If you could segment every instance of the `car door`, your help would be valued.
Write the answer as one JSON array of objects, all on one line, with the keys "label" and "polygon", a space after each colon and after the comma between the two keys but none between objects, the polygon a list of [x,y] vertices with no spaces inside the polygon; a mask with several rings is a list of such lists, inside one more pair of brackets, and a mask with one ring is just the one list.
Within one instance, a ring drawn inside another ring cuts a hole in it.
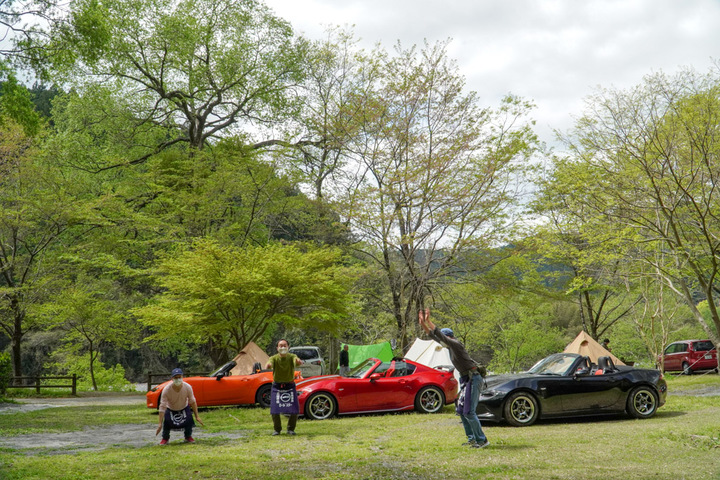
[{"label": "car door", "polygon": [[665,363],[665,369],[674,371],[682,369],[682,363],[687,345],[683,343],[676,343],[672,344],[666,348]]},{"label": "car door", "polygon": [[537,381],[537,390],[541,398],[541,410],[543,415],[552,416],[563,412],[563,397],[567,392],[572,379],[565,376],[554,375],[552,376],[542,376]]},{"label": "car door", "polygon": [[586,374],[568,378],[564,385],[564,391],[562,395],[562,407],[564,412],[589,413],[616,410],[621,399],[622,395],[621,387],[622,375],[615,373],[596,375]]},{"label": "car door", "polygon": [[[405,405],[408,392],[411,388],[407,377],[392,377],[392,371],[396,365],[394,361],[389,363],[383,362],[366,378],[362,382],[358,383],[357,398],[357,411],[366,411],[389,410],[396,409]],[[391,376],[386,376],[389,372]]]}]

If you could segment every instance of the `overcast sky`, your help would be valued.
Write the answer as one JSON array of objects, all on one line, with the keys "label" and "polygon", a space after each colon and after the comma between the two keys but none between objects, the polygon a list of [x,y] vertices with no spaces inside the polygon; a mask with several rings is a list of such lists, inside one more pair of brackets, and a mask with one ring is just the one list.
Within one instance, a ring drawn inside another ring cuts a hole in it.
[{"label": "overcast sky", "polygon": [[314,39],[321,38],[327,25],[355,26],[354,31],[368,49],[379,41],[389,51],[399,39],[405,47],[450,39],[449,56],[457,60],[462,74],[466,77],[468,89],[478,92],[482,106],[496,107],[500,98],[510,92],[531,100],[538,106],[534,114],[540,139],[554,144],[553,129],[567,130],[582,110],[584,99],[599,87],[629,88],[640,83],[644,75],[660,71],[671,74],[683,67],[692,67],[703,73],[708,72],[720,57],[720,0],[368,0],[264,0],[279,16],[290,22],[297,32]]}]

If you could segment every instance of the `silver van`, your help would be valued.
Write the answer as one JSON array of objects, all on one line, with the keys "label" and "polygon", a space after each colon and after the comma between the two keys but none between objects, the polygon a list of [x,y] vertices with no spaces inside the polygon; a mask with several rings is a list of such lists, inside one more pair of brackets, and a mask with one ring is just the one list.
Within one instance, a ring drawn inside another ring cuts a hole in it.
[{"label": "silver van", "polygon": [[320,351],[319,347],[312,346],[289,347],[289,353],[294,354],[301,359],[304,363],[298,367],[302,374],[306,378],[312,376],[323,375],[326,371],[325,364]]}]

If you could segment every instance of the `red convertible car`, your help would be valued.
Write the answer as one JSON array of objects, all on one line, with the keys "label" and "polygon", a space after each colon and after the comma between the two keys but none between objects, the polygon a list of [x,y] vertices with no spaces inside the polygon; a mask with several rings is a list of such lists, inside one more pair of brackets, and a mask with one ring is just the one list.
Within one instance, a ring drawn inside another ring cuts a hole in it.
[{"label": "red convertible car", "polygon": [[[268,370],[261,371],[247,375],[231,375],[230,370],[236,366],[236,362],[231,361],[208,376],[198,376],[183,378],[185,382],[191,385],[199,407],[226,405],[258,404],[262,407],[270,407],[270,394],[273,377],[272,371]],[[171,381],[167,381],[151,389],[146,395],[147,407],[158,409],[162,392],[164,388]],[[295,371],[296,381],[302,378],[299,371]]]},{"label": "red convertible car", "polygon": [[335,375],[314,377],[297,382],[297,388],[301,414],[310,419],[322,420],[338,415],[377,412],[391,412],[413,410],[426,413],[434,413],[440,411],[444,405],[455,402],[458,391],[458,383],[451,371],[435,369],[406,359],[396,359],[390,362],[385,362],[371,357],[352,370],[347,377]]}]

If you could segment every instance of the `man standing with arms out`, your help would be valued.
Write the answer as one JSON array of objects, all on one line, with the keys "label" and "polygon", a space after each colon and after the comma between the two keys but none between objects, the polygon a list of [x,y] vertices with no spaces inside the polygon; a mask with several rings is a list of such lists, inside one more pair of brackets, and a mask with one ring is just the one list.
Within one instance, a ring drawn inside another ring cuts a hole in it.
[{"label": "man standing with arms out", "polygon": [[343,348],[340,352],[339,359],[339,374],[343,377],[347,377],[349,372],[349,355],[348,346],[346,343]]},{"label": "man standing with arms out", "polygon": [[156,432],[156,436],[162,429],[162,439],[159,445],[165,445],[169,442],[170,432],[171,429],[184,429],[185,442],[192,443],[196,443],[192,436],[192,430],[195,424],[193,420],[192,413],[194,413],[195,418],[201,425],[205,425],[200,418],[198,412],[196,400],[191,386],[183,381],[183,371],[179,368],[175,368],[171,374],[172,382],[163,389],[158,410],[159,416],[159,424]]},{"label": "man standing with arms out", "polygon": [[460,374],[460,381],[461,389],[456,408],[461,418],[468,440],[464,445],[468,445],[473,448],[482,448],[488,446],[489,442],[483,432],[476,412],[482,380],[481,368],[470,357],[462,343],[455,339],[453,331],[449,328],[440,329],[431,322],[429,309],[419,310],[419,323],[421,328],[433,339],[448,349],[450,353],[451,361]]},{"label": "man standing with arms out", "polygon": [[295,355],[288,352],[290,344],[282,338],[277,345],[278,354],[270,357],[265,369],[273,369],[273,383],[271,391],[270,407],[274,430],[272,435],[279,435],[282,428],[280,416],[284,414],[289,415],[287,430],[287,435],[295,435],[295,428],[299,411],[299,404],[294,381],[295,375],[295,366],[304,362]]}]

